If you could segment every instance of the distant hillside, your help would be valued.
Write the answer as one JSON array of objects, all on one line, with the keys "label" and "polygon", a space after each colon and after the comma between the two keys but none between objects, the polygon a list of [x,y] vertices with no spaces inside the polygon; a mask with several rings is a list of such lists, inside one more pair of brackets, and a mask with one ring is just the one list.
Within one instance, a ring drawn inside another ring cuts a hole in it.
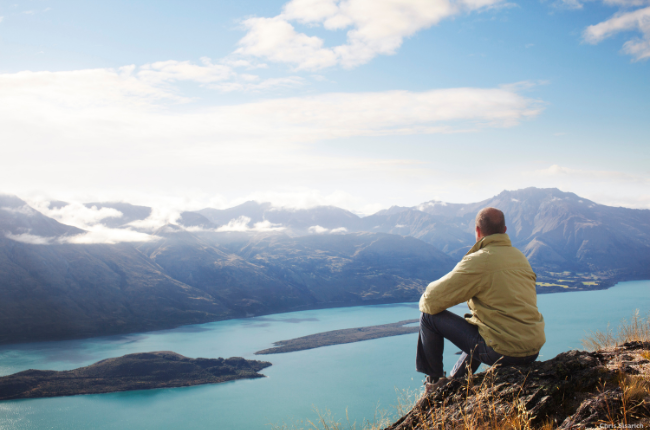
[{"label": "distant hillside", "polygon": [[528,188],[514,191],[504,191],[498,195],[480,202],[467,204],[455,204],[436,201],[425,202],[413,207],[394,207],[363,218],[344,210],[330,207],[296,210],[274,208],[268,203],[249,202],[226,210],[204,209],[199,212],[216,224],[225,224],[242,216],[250,218],[252,222],[269,221],[286,228],[287,234],[306,235],[310,226],[319,226],[330,230],[343,228],[347,232],[372,232],[414,237],[432,245],[456,259],[460,259],[474,242],[474,220],[477,212],[483,207],[492,206],[504,211],[510,237],[514,245],[524,252],[536,270],[548,272],[612,272],[624,277],[637,278],[650,276],[650,210],[644,210],[605,206],[570,193],[554,189]]},{"label": "distant hillside", "polygon": [[360,217],[346,210],[332,206],[320,206],[309,209],[291,209],[274,207],[269,203],[261,203],[250,201],[235,207],[222,210],[208,208],[196,211],[215,224],[223,225],[242,216],[250,219],[251,224],[265,221],[282,226],[298,234],[307,234],[310,227],[320,226],[329,230],[343,228],[347,231],[361,231],[363,224]]},{"label": "distant hillside", "polygon": [[[474,242],[474,218],[480,207],[493,206],[504,210],[512,243],[526,254],[538,275],[538,292],[574,291],[608,287],[619,280],[650,279],[650,211],[608,207],[557,189],[528,189],[503,192],[488,200],[470,204],[449,204],[432,200],[414,207],[394,207],[363,218],[335,206],[296,210],[276,208],[267,203],[250,202],[225,210],[206,209],[181,213],[174,224],[168,224],[153,232],[149,242],[106,244],[70,244],[68,238],[87,232],[61,223],[38,212],[17,197],[0,195],[0,343],[90,336],[151,330],[187,324],[302,309],[417,300],[426,285],[450,270]],[[123,203],[87,203],[87,207],[112,208],[120,213],[100,221],[106,227],[125,231],[133,221],[145,221],[153,212],[151,208]],[[66,202],[54,202],[50,207],[64,208]]]},{"label": "distant hillside", "polygon": [[[25,243],[12,238],[11,233],[0,236],[0,343],[93,336],[153,330],[187,324],[312,308],[416,300],[430,280],[439,277],[453,267],[453,260],[432,246],[412,238],[375,233],[365,233],[292,237],[282,233],[260,235],[217,233],[210,231],[192,233],[180,226],[168,225],[154,232],[158,240],[137,244],[61,244],[54,241],[48,244]],[[23,226],[35,225],[38,231],[54,238],[56,232],[64,235],[82,231],[56,222],[35,211],[18,199],[11,203],[21,211],[0,210],[10,214],[5,232],[33,232]]]},{"label": "distant hillside", "polygon": [[199,289],[193,288],[166,275],[162,269],[130,245],[39,245],[27,244],[0,237],[0,343],[106,335],[169,328],[184,324],[204,322],[236,316],[235,313]]}]

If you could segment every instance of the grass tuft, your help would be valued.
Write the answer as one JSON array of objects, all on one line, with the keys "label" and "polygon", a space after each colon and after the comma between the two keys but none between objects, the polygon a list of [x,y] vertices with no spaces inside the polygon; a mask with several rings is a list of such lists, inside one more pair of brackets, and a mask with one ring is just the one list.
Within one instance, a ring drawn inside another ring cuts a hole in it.
[{"label": "grass tuft", "polygon": [[609,324],[605,332],[599,331],[589,332],[586,338],[582,340],[583,347],[587,350],[592,351],[614,347],[628,342],[637,341],[645,342],[650,340],[650,314],[645,318],[640,317],[638,308],[634,313],[630,321],[623,320],[619,326],[615,335]]}]

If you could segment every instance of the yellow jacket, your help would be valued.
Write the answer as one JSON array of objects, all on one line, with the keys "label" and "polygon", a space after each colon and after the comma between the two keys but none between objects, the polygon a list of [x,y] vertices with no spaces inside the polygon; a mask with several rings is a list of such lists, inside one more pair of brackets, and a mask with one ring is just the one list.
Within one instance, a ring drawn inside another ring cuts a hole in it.
[{"label": "yellow jacket", "polygon": [[545,342],[544,321],[536,305],[536,276],[525,256],[517,249],[513,247],[507,234],[495,234],[483,238],[475,244],[451,272],[438,280],[429,284],[419,302],[420,312],[435,314],[466,300],[473,316],[466,321],[478,326],[479,332],[489,346],[499,354],[515,357],[521,357],[538,353]]}]

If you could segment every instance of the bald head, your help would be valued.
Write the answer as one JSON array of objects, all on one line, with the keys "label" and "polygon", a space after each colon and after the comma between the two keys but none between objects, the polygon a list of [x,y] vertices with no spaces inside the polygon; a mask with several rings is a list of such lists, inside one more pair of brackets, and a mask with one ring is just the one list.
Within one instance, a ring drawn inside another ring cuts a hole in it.
[{"label": "bald head", "polygon": [[479,211],[476,217],[476,226],[480,232],[480,236],[483,237],[495,234],[504,233],[506,232],[505,217],[502,211],[492,207],[488,207]]}]

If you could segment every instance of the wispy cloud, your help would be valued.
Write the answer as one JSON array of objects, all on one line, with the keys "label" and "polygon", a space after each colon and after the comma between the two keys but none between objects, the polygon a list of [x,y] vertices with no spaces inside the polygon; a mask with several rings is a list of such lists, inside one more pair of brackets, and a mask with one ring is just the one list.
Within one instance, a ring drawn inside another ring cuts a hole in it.
[{"label": "wispy cloud", "polygon": [[49,7],[42,9],[38,9],[26,10],[22,12],[23,14],[30,15],[34,15],[40,13],[44,13],[49,11],[53,9]]},{"label": "wispy cloud", "polygon": [[22,142],[11,150],[18,151],[32,141],[41,145],[45,141],[63,147],[80,145],[85,147],[102,145],[110,142],[111,146],[122,144],[134,149],[154,140],[158,151],[164,148],[164,142],[185,142],[184,154],[196,144],[204,147],[206,142],[258,141],[259,137],[277,142],[305,142],[342,137],[444,133],[473,130],[488,127],[509,127],[539,114],[544,107],[540,102],[522,95],[519,87],[435,89],[421,92],[405,91],[391,91],[360,93],[332,93],[301,97],[267,99],[243,104],[207,107],[194,107],[177,113],[167,103],[190,100],[178,93],[176,88],[166,84],[185,79],[213,85],[229,73],[221,68],[208,64],[196,66],[178,62],[163,62],[140,68],[128,66],[117,69],[93,69],[63,72],[23,72],[0,75],[0,136],[5,141]]},{"label": "wispy cloud", "polygon": [[23,243],[37,245],[49,245],[56,242],[57,238],[53,237],[45,237],[34,235],[27,233],[17,234],[5,233],[5,237],[12,240]]},{"label": "wispy cloud", "polygon": [[641,37],[634,38],[629,40],[624,43],[622,51],[627,54],[632,56],[636,60],[644,60],[650,58],[650,6],[632,11],[627,11],[619,12],[609,19],[598,24],[590,26],[584,31],[584,38],[586,42],[595,44],[620,32],[636,31],[641,33]]},{"label": "wispy cloud", "polygon": [[[366,63],[376,56],[394,54],[402,44],[404,39],[447,18],[506,4],[504,0],[461,0],[453,2],[446,0],[413,0],[407,1],[385,0],[293,0],[285,4],[281,13],[273,17],[253,17],[242,21],[247,33],[240,41],[235,54],[263,58],[270,61],[290,64],[299,70],[316,70],[339,65],[350,68]],[[332,47],[327,47],[324,39],[297,31],[293,23],[309,26],[317,26],[333,32],[347,29],[347,43]]]},{"label": "wispy cloud", "polygon": [[266,90],[273,88],[290,88],[302,86],[306,82],[304,78],[297,76],[292,76],[281,78],[270,78],[262,80],[257,76],[252,76],[240,75],[240,79],[237,81],[226,82],[218,84],[210,85],[210,88],[218,89],[223,92],[242,91],[252,92]]},{"label": "wispy cloud", "polygon": [[5,233],[5,237],[18,242],[35,245],[74,244],[115,244],[125,242],[146,242],[159,239],[159,237],[127,229],[112,229],[101,226],[94,226],[91,231],[76,235],[71,236],[49,237],[38,236],[27,233],[17,234]]},{"label": "wispy cloud", "polygon": [[315,225],[308,228],[309,233],[317,234],[321,234],[325,233],[329,231],[330,230],[326,228],[319,225]]},{"label": "wispy cloud", "polygon": [[34,236],[28,233],[9,237],[11,239],[26,243],[39,244],[63,244],[67,243],[76,244],[112,244],[124,242],[145,242],[158,239],[158,237],[128,228],[108,228],[101,223],[108,218],[120,218],[124,215],[116,209],[104,207],[100,208],[94,206],[88,207],[79,202],[72,202],[62,207],[52,208],[47,200],[39,199],[30,201],[31,205],[39,212],[61,223],[79,228],[86,231],[78,235],[54,237],[44,237]]},{"label": "wispy cloud", "polygon": [[274,224],[267,220],[255,223],[251,228],[249,225],[252,219],[245,216],[241,216],[231,220],[226,224],[216,229],[217,232],[268,232],[285,230],[285,228],[278,224]]},{"label": "wispy cloud", "polygon": [[[635,61],[650,59],[650,0],[601,0],[604,5],[616,7],[619,9],[612,17],[599,23],[588,26],[583,32],[583,40],[590,44],[596,44],[619,33],[628,32],[636,33],[641,36],[628,39],[623,45],[622,52],[633,57]],[[571,9],[583,9],[585,3],[595,0],[561,0],[555,3]]]},{"label": "wispy cloud", "polygon": [[181,209],[177,207],[163,206],[159,207],[153,207],[150,215],[146,219],[133,221],[128,224],[128,226],[141,230],[154,231],[168,224],[177,225],[181,214]]},{"label": "wispy cloud", "polygon": [[341,227],[330,229],[323,227],[319,225],[315,225],[308,228],[308,232],[312,234],[326,234],[324,233],[333,234],[345,233],[348,231],[346,227]]},{"label": "wispy cloud", "polygon": [[114,229],[105,227],[101,225],[94,225],[91,230],[85,233],[68,237],[63,237],[56,240],[60,243],[81,244],[113,244],[127,242],[146,242],[159,240],[159,237],[125,228]]}]

